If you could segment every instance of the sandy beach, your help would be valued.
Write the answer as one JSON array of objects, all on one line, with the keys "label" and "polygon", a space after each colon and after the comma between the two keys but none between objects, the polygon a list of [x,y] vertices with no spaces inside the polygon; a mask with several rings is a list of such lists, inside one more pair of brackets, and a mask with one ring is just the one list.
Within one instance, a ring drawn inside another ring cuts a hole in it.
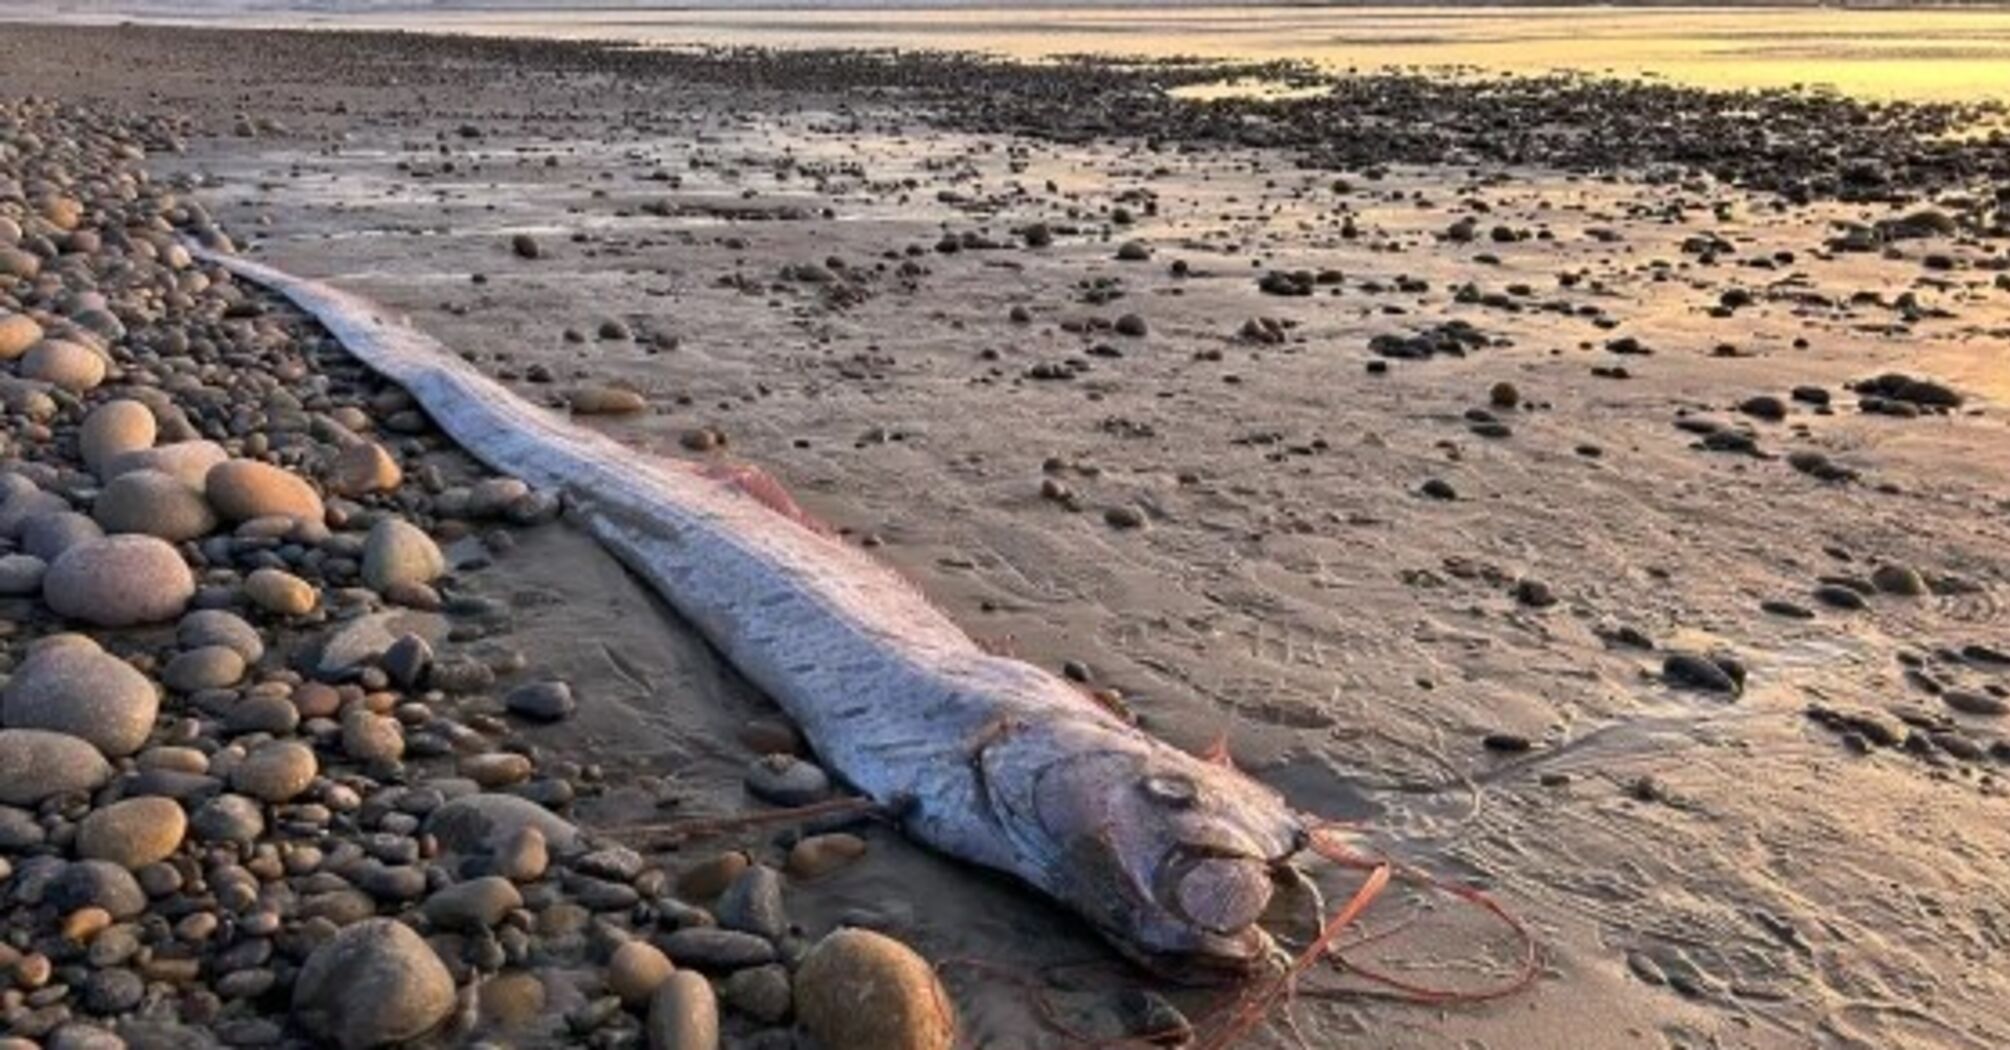
[{"label": "sandy beach", "polygon": [[[1371,848],[1490,891],[1537,933],[1542,977],[1520,996],[1473,1007],[1386,1002],[1330,970],[1289,1012],[1305,1045],[1439,1048],[1989,1047],[2010,1044],[2010,802],[2005,802],[2010,371],[2010,145],[1951,133],[1994,119],[1990,109],[1556,79],[1475,85],[1401,76],[1324,79],[1300,67],[1036,65],[838,52],[643,52],[593,44],[364,34],[9,25],[0,29],[0,99],[117,117],[146,148],[131,167],[201,208],[243,254],[375,299],[533,401],[567,412],[638,450],[761,466],[816,517],[894,567],[987,646],[1076,678],[1182,749],[1214,746],[1304,810],[1359,824]],[[391,401],[304,320],[264,306],[405,464],[442,463],[443,486],[384,490],[370,507],[426,524],[454,562],[447,599],[439,656],[517,665],[451,717],[515,718],[491,747],[532,759],[536,800],[637,855],[637,870],[583,869],[649,901],[734,849],[781,869],[797,829],[666,846],[635,826],[756,809],[745,781],[776,708],[577,527],[524,511],[476,558],[489,524],[451,524],[438,496],[482,474],[431,431],[418,458],[389,436]],[[863,822],[864,856],[828,875],[787,879],[784,959],[842,923],[885,929],[939,967],[971,1047],[1063,1047],[1020,986],[961,969],[976,958],[1025,974],[1074,1026],[1124,1036],[1124,989],[1144,988],[1200,1019],[1219,998],[1132,971],[1073,916],[1021,888]],[[47,948],[62,917],[19,891],[31,858],[61,857],[76,820],[47,801],[13,807],[58,834],[12,850],[5,944],[70,978],[0,991],[0,1018],[21,1039],[98,1023],[133,1046],[308,1045],[285,990],[303,960],[267,943],[272,985],[216,996],[227,940],[189,949],[163,904],[134,921],[146,950],[204,961],[196,976],[147,975],[144,1004],[91,1000],[91,953]],[[609,927],[633,927],[632,908],[546,921],[580,896],[571,869],[521,891],[532,947],[499,964],[453,963],[465,1021],[439,1044],[634,1046],[651,1035],[607,990]],[[1514,947],[1478,912],[1408,889],[1374,905],[1366,929],[1418,920],[1360,957],[1415,980],[1457,986],[1504,973]],[[116,384],[62,398],[38,429],[11,403],[7,446],[17,459],[81,470],[70,433]],[[726,996],[721,1046],[815,1046],[809,1037]],[[115,371],[147,372],[170,305],[106,340]],[[22,276],[0,278],[0,315],[62,316],[76,300]],[[499,701],[521,682],[565,681],[577,707],[546,725]],[[1290,81],[1304,97],[1185,100],[1167,89],[1231,78]],[[9,660],[66,625],[35,599],[10,599]],[[256,619],[274,651],[234,689],[280,673],[317,625]],[[0,170],[0,216],[35,223],[23,176]],[[412,752],[398,783],[419,791],[455,759]],[[0,121],[0,162],[30,157],[19,109]],[[166,746],[193,698],[172,690],[148,747]],[[1246,1046],[1297,1046],[1283,1016]],[[1345,898],[1359,874],[1321,871],[1328,898]],[[47,276],[79,252],[51,237]],[[177,854],[198,870],[217,850],[191,842]]]}]

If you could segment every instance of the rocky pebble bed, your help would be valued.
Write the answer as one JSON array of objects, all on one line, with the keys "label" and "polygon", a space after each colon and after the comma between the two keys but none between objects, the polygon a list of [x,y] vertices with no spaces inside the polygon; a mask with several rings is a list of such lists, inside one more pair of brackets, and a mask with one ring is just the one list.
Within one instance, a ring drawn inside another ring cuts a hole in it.
[{"label": "rocky pebble bed", "polygon": [[[463,585],[507,556],[519,531],[552,523],[562,501],[512,479],[482,475],[401,391],[368,374],[309,320],[190,257],[184,237],[225,252],[233,246],[197,201],[147,175],[147,154],[178,147],[178,127],[32,101],[0,102],[0,718],[0,1047],[386,1046],[418,1040],[700,1050],[721,1045],[948,1048],[955,1023],[933,969],[899,940],[858,929],[816,937],[789,920],[786,888],[856,860],[865,841],[839,830],[791,840],[771,857],[733,851],[668,872],[643,853],[574,825],[568,804],[598,788],[599,770],[540,748],[533,734],[574,714],[581,698],[507,645],[508,618]],[[828,777],[786,753],[756,765],[749,788],[781,804],[827,797]]]}]

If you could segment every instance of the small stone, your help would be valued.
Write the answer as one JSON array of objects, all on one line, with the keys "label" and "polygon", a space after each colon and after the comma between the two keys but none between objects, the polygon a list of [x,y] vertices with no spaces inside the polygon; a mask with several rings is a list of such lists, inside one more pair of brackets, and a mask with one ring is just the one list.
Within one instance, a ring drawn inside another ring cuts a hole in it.
[{"label": "small stone", "polygon": [[1138,507],[1127,505],[1119,505],[1107,509],[1104,514],[1106,524],[1119,530],[1130,530],[1144,527],[1147,522],[1144,513]]},{"label": "small stone", "polygon": [[0,360],[11,361],[17,359],[30,348],[42,340],[44,336],[44,329],[34,319],[22,314],[0,310]]},{"label": "small stone", "polygon": [[249,845],[264,832],[264,819],[258,803],[242,795],[222,794],[203,803],[190,818],[189,828],[198,842]]},{"label": "small stone", "polygon": [[66,510],[34,515],[23,521],[20,531],[20,547],[26,553],[47,562],[52,562],[73,546],[103,537],[103,530],[90,517]]},{"label": "small stone", "polygon": [[88,468],[103,478],[103,470],[116,456],[152,448],[157,437],[157,421],[152,411],[138,400],[120,399],[107,402],[93,409],[85,419],[79,431],[80,452]]},{"label": "small stone", "polygon": [[191,650],[214,646],[226,647],[236,653],[244,664],[256,664],[264,655],[264,645],[258,630],[237,614],[222,609],[202,609],[187,613],[177,625],[176,642],[184,648]]},{"label": "small stone", "polygon": [[564,884],[571,900],[580,906],[596,912],[627,911],[635,907],[641,900],[639,891],[629,884],[578,874],[571,874],[566,877]]},{"label": "small stone", "polygon": [[[0,855],[7,855],[25,853],[43,844],[47,839],[47,833],[32,812],[11,806],[0,806]],[[0,950],[0,956],[4,956],[4,950]]]},{"label": "small stone", "polygon": [[545,681],[525,684],[514,689],[505,697],[505,706],[511,713],[540,722],[555,722],[566,718],[573,714],[577,707],[570,685],[561,681]]},{"label": "small stone", "polygon": [[1878,591],[1891,595],[1905,597],[1919,597],[1928,593],[1927,584],[1920,573],[1906,566],[1887,564],[1874,569],[1870,581]]},{"label": "small stone", "polygon": [[362,1050],[411,1040],[439,1026],[452,1012],[456,1001],[454,979],[432,948],[410,928],[394,920],[377,918],[346,926],[310,954],[294,981],[292,1003],[295,1019],[310,1032],[347,1050]]},{"label": "small stone", "polygon": [[904,944],[876,932],[860,929],[841,929],[825,937],[807,953],[795,975],[795,1012],[800,1023],[825,1047],[871,1047],[877,1050],[949,1050],[955,1044],[957,1027],[951,1001],[929,964]]},{"label": "small stone", "polygon": [[1671,684],[1711,692],[1736,695],[1741,691],[1740,683],[1717,661],[1693,653],[1672,653],[1665,658],[1663,666],[1663,678]]},{"label": "small stone", "polygon": [[74,393],[89,391],[103,382],[107,369],[106,358],[100,353],[79,343],[60,339],[45,339],[28,350],[20,360],[19,373],[22,378],[41,381]]},{"label": "small stone", "polygon": [[107,534],[147,534],[173,543],[204,537],[217,527],[217,518],[202,495],[167,473],[155,470],[138,470],[121,474],[107,484],[93,505],[92,514],[95,521]]},{"label": "small stone", "polygon": [[2001,716],[2010,713],[2010,701],[1990,694],[1958,689],[1951,689],[1941,693],[1941,698],[1950,708],[1966,714],[1991,717]]},{"label": "small stone", "polygon": [[705,426],[685,430],[680,436],[680,445],[688,451],[703,453],[713,451],[725,446],[728,442],[724,432],[715,427]]},{"label": "small stone", "polygon": [[486,790],[494,790],[529,780],[534,771],[534,764],[528,756],[512,752],[492,752],[463,758],[459,765],[460,774]]},{"label": "small stone", "polygon": [[113,925],[114,919],[104,908],[93,906],[78,909],[63,918],[61,935],[65,940],[78,945],[94,945],[95,940]]},{"label": "small stone", "polygon": [[676,972],[666,978],[651,996],[646,1027],[650,1050],[717,1050],[719,1043],[719,1023],[716,996],[709,982],[696,973]]},{"label": "small stone", "polygon": [[205,476],[204,493],[210,504],[226,521],[239,522],[268,517],[288,517],[317,524],[324,520],[325,512],[321,499],[306,481],[284,469],[254,460],[236,459],[217,464]]},{"label": "small stone", "polygon": [[543,877],[550,861],[545,835],[536,826],[524,826],[519,828],[494,850],[491,865],[495,873],[516,883],[534,882]]},{"label": "small stone", "polygon": [[1852,611],[1865,609],[1867,605],[1865,597],[1855,589],[1835,584],[1821,584],[1812,592],[1815,599],[1830,607]]},{"label": "small stone", "polygon": [[463,656],[436,661],[429,670],[428,685],[432,688],[451,695],[464,695],[485,692],[494,685],[495,672],[486,662]]},{"label": "small stone", "polygon": [[519,257],[528,260],[532,260],[540,258],[542,254],[541,246],[535,238],[528,234],[517,234],[512,237],[511,244],[512,251]]},{"label": "small stone", "polygon": [[498,923],[511,911],[523,907],[523,899],[513,883],[501,876],[484,876],[444,888],[428,898],[422,909],[428,921],[438,928],[466,932],[489,928]]},{"label": "small stone", "polygon": [[365,584],[381,593],[397,585],[426,584],[440,577],[446,570],[445,559],[437,544],[424,531],[405,521],[394,518],[383,518],[372,527],[364,546],[361,571]]},{"label": "small stone", "polygon": [[434,651],[425,638],[417,634],[408,633],[398,638],[382,655],[379,662],[381,667],[394,684],[405,689],[413,689],[422,683],[434,660]]},{"label": "small stone", "polygon": [[70,505],[63,497],[39,490],[29,483],[24,488],[6,496],[4,502],[0,504],[0,537],[12,539],[20,537],[31,520],[45,516],[70,512]]},{"label": "small stone", "polygon": [[256,570],[245,580],[244,589],[247,598],[254,604],[268,612],[283,616],[303,616],[313,611],[319,600],[318,591],[304,579],[282,570],[267,567]]},{"label": "small stone", "polygon": [[39,257],[27,251],[0,244],[0,277],[12,277],[22,279],[32,279],[41,271],[41,261]]},{"label": "small stone", "polygon": [[627,883],[632,882],[646,869],[648,862],[638,851],[621,845],[609,845],[595,850],[574,860],[571,866],[580,873],[603,879]]},{"label": "small stone", "polygon": [[466,504],[466,516],[477,519],[490,519],[504,516],[511,507],[531,495],[530,487],[522,480],[511,477],[492,477],[483,479],[469,488]]},{"label": "small stone", "polygon": [[341,724],[341,741],[343,752],[356,762],[373,765],[389,764],[400,760],[405,753],[406,743],[402,728],[395,718],[377,714],[360,705],[354,705],[344,712]]},{"label": "small stone", "polygon": [[63,913],[89,907],[101,908],[116,920],[132,919],[144,912],[147,898],[132,873],[122,866],[105,860],[85,859],[66,864],[44,891],[43,900]]},{"label": "small stone", "polygon": [[326,718],[334,716],[342,707],[342,693],[334,686],[320,682],[303,682],[292,691],[291,701],[301,718]]},{"label": "small stone", "polygon": [[750,764],[746,778],[747,789],[754,796],[775,805],[789,807],[804,805],[824,799],[829,795],[831,788],[829,777],[820,767],[790,755],[765,755]]},{"label": "small stone", "polygon": [[566,397],[571,411],[579,415],[625,415],[643,412],[648,408],[648,400],[639,392],[628,388],[609,385],[588,385],[573,390]]},{"label": "small stone", "polygon": [[84,1004],[91,1012],[101,1015],[116,1015],[131,1011],[139,1005],[145,993],[145,984],[138,974],[124,968],[111,968],[94,971],[86,982],[84,993]]},{"label": "small stone", "polygon": [[[416,633],[423,636],[442,637],[446,634],[445,620],[438,615],[419,612],[389,611],[358,616],[338,623],[324,634],[315,666],[320,675],[329,677],[349,674],[364,666],[377,661],[405,634]],[[447,665],[435,665],[427,678],[433,688],[451,691],[442,672]],[[486,666],[470,659],[469,663],[488,673]]]},{"label": "small stone", "polygon": [[720,895],[753,862],[745,852],[733,851],[714,856],[686,870],[678,877],[676,885],[679,895],[695,901],[710,900]]},{"label": "small stone", "polygon": [[352,873],[357,886],[379,901],[391,904],[401,904],[418,900],[426,894],[428,883],[426,872],[415,865],[382,863],[374,860],[361,866]]},{"label": "small stone", "polygon": [[289,736],[297,730],[301,721],[301,711],[286,697],[268,692],[253,693],[225,706],[223,712],[223,728],[228,735],[260,734],[275,737]]},{"label": "small stone", "polygon": [[187,817],[181,805],[172,799],[157,797],[137,797],[119,801],[89,813],[79,824],[75,846],[79,858],[105,860],[133,870],[167,859],[180,847],[187,830]]},{"label": "small stone", "polygon": [[451,799],[428,815],[423,829],[438,841],[443,851],[469,855],[493,855],[524,828],[535,828],[549,846],[563,853],[574,851],[580,834],[573,825],[529,799],[510,794],[480,793]]},{"label": "small stone", "polygon": [[1969,643],[1962,646],[1959,652],[1962,659],[1979,664],[1985,664],[1999,667],[2010,666],[2010,653],[1983,643]]},{"label": "small stone", "polygon": [[174,619],[182,613],[196,590],[193,575],[174,546],[151,536],[125,535],[84,542],[69,549],[51,565],[44,579],[44,600],[60,615],[104,627],[125,627]]},{"label": "small stone", "polygon": [[776,949],[770,941],[754,934],[711,927],[692,927],[677,930],[663,937],[657,944],[676,965],[714,972],[726,972],[776,961]]},{"label": "small stone", "polygon": [[1520,604],[1533,608],[1547,608],[1555,605],[1558,600],[1549,585],[1538,579],[1524,578],[1516,582],[1513,595]]},{"label": "small stone", "polygon": [[158,746],[150,748],[136,756],[135,761],[138,768],[144,770],[167,770],[184,773],[197,774],[207,773],[209,768],[208,756],[197,748],[181,746]]},{"label": "small stone", "polygon": [[89,742],[110,758],[122,757],[138,750],[152,731],[160,700],[154,685],[130,665],[88,643],[39,647],[17,670],[0,693],[0,724],[12,729],[37,729],[65,733]]},{"label": "small stone", "polygon": [[45,955],[38,952],[24,955],[13,965],[13,983],[24,989],[33,990],[45,987],[52,975],[53,967],[50,959]]},{"label": "small stone", "polygon": [[534,973],[503,973],[481,984],[479,1005],[481,1018],[506,1030],[523,1028],[533,1024],[546,1010],[547,993],[543,983]]},{"label": "small stone", "polygon": [[781,877],[774,869],[762,864],[754,864],[739,874],[720,897],[714,910],[722,928],[754,934],[776,942],[788,932],[788,922],[783,902]]},{"label": "small stone", "polygon": [[804,750],[804,742],[795,727],[782,720],[757,718],[748,720],[739,730],[738,739],[741,744],[757,755],[778,754],[801,755]]},{"label": "small stone", "polygon": [[1816,616],[1812,610],[1793,602],[1780,599],[1768,599],[1760,603],[1761,610],[1770,614],[1796,620],[1811,620]]},{"label": "small stone", "polygon": [[786,865],[788,873],[792,878],[806,880],[818,878],[851,864],[863,856],[867,848],[865,840],[855,835],[842,832],[809,836],[801,839],[790,849]]},{"label": "small stone", "polygon": [[779,1024],[787,1018],[791,1010],[793,992],[786,968],[777,963],[741,970],[729,975],[724,984],[724,999],[734,1010],[764,1024]]},{"label": "small stone", "polygon": [[1489,393],[1489,402],[1493,407],[1503,409],[1513,409],[1519,405],[1521,398],[1519,391],[1513,383],[1502,381],[1494,384]]},{"label": "small stone", "polygon": [[328,488],[339,496],[355,498],[375,493],[395,490],[402,483],[403,473],[396,459],[382,446],[372,441],[363,441],[343,448],[335,458],[329,473]]},{"label": "small stone", "polygon": [[33,806],[52,796],[92,791],[111,777],[112,769],[102,753],[90,743],[67,734],[34,729],[0,729],[0,805]]},{"label": "small stone", "polygon": [[43,559],[30,554],[16,554],[0,555],[0,596],[24,597],[40,593],[47,566]]},{"label": "small stone", "polygon": [[136,470],[157,470],[174,477],[193,490],[200,492],[205,488],[208,471],[229,458],[222,446],[206,439],[170,443],[147,449],[128,451],[111,456],[100,472],[101,480],[107,480]]},{"label": "small stone", "polygon": [[303,744],[290,741],[277,741],[261,746],[238,763],[231,771],[230,781],[234,790],[269,803],[276,804],[288,802],[305,791],[319,771],[314,752]]},{"label": "small stone", "polygon": [[616,949],[609,962],[606,978],[608,989],[632,1009],[645,1005],[655,991],[674,971],[673,963],[659,949],[643,940],[629,940]]},{"label": "small stone", "polygon": [[1787,416],[1788,408],[1785,400],[1773,395],[1759,395],[1748,398],[1740,403],[1738,407],[1741,412],[1752,417],[1772,422],[1782,421]]},{"label": "small stone", "polygon": [[236,684],[242,679],[246,669],[244,657],[235,649],[220,644],[187,650],[174,657],[162,671],[162,681],[171,689],[184,693],[193,693],[205,690],[227,688]]}]

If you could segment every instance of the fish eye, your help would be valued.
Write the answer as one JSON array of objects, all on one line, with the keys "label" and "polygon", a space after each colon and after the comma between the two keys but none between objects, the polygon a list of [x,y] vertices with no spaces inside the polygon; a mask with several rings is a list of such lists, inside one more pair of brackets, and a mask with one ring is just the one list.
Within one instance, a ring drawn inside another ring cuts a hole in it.
[{"label": "fish eye", "polygon": [[1148,775],[1141,782],[1140,787],[1147,797],[1174,808],[1190,808],[1199,802],[1199,787],[1192,779],[1180,774],[1162,773]]}]

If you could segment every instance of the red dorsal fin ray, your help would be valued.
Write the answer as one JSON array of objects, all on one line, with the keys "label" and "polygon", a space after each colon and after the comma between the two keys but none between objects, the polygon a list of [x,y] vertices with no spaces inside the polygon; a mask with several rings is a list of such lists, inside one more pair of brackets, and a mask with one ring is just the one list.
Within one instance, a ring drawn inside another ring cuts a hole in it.
[{"label": "red dorsal fin ray", "polygon": [[1213,763],[1228,769],[1236,768],[1229,750],[1227,730],[1222,730],[1208,746],[1197,757],[1206,762]]},{"label": "red dorsal fin ray", "polygon": [[816,533],[829,537],[835,537],[834,530],[812,516],[797,503],[777,479],[757,466],[746,464],[712,463],[698,467],[701,474],[731,486],[766,507]]}]

